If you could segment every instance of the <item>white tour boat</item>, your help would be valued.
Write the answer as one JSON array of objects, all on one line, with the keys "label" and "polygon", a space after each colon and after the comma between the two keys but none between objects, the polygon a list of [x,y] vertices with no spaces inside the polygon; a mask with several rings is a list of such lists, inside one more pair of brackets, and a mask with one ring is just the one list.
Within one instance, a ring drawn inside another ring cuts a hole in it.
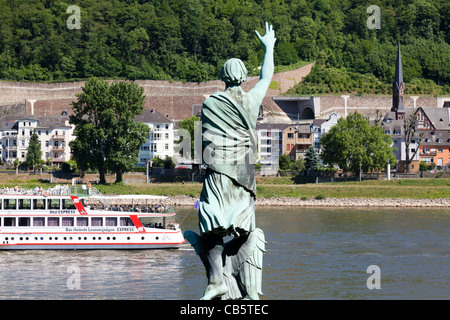
[{"label": "white tour boat", "polygon": [[[84,189],[82,195],[72,191],[78,187],[59,187],[43,191],[37,188],[33,190],[2,190],[0,208],[0,250],[25,249],[140,249],[179,248],[185,241],[180,228],[174,221],[175,212],[162,206],[153,204],[166,197],[145,195],[107,197],[103,196],[94,188]],[[128,205],[109,205],[112,199],[128,203]],[[100,202],[96,206],[95,201]]]}]

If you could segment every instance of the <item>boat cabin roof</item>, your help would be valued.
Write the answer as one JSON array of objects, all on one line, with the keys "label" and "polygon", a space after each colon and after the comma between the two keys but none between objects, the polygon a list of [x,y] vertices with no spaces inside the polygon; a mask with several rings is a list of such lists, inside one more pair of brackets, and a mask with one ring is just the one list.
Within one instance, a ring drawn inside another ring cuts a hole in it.
[{"label": "boat cabin roof", "polygon": [[[88,205],[85,205],[84,208],[77,208],[78,201],[74,200],[85,197],[74,197],[67,195],[50,195],[46,196],[42,195],[24,194],[0,194],[0,216],[13,216],[26,214],[31,216],[38,215],[61,215],[66,216],[70,215],[95,216],[130,216],[135,215],[141,217],[170,217],[175,215],[175,212],[159,212],[133,211],[124,211],[114,210],[118,207],[111,204],[108,208],[100,209],[92,208]],[[124,196],[109,196],[111,197],[98,196],[86,197],[86,199],[107,200],[132,200],[130,199],[140,200],[144,199],[151,200],[161,200],[167,197],[147,195],[139,195],[136,197],[132,195]],[[62,200],[55,203],[52,201],[46,204],[46,200]],[[19,200],[16,202],[11,203],[11,200]],[[87,209],[82,213],[82,209]]]}]

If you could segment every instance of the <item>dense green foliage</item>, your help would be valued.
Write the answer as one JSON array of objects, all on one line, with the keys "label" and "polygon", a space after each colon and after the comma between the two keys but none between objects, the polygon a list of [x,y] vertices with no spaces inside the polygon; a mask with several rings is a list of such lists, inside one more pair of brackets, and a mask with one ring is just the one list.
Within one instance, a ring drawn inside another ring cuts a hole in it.
[{"label": "dense green foliage", "polygon": [[305,168],[305,159],[301,158],[297,159],[299,160],[291,161],[291,160],[289,156],[285,154],[283,154],[279,156],[279,169],[282,170],[288,170],[298,172],[303,171]]},{"label": "dense green foliage", "polygon": [[[352,72],[337,68],[316,64],[312,69],[311,73],[303,79],[301,83],[287,92],[286,95],[331,95],[336,94],[340,95],[344,93],[356,95],[392,95],[392,90],[393,74],[392,79],[386,78],[384,81],[376,77],[371,73],[363,74],[356,72]],[[417,94],[438,96],[450,94],[450,84],[439,85],[434,81],[430,79],[420,78],[415,77],[406,83],[406,93],[409,95]]]},{"label": "dense green foliage", "polygon": [[74,135],[76,139],[70,143],[71,150],[80,170],[97,169],[99,174],[100,183],[106,183],[105,174],[108,171],[116,173],[116,182],[121,182],[123,173],[131,171],[138,161],[139,148],[146,141],[150,131],[149,127],[141,122],[135,122],[135,117],[144,111],[144,103],[143,88],[134,83],[124,82],[113,83],[109,85],[107,81],[92,78],[87,81],[80,94],[77,94],[77,101],[72,103],[74,114],[70,116],[70,123],[75,125]]},{"label": "dense green foliage", "polygon": [[371,126],[366,118],[360,114],[355,112],[344,118],[340,118],[337,124],[333,126],[327,134],[321,137],[320,142],[323,148],[321,155],[324,164],[331,165],[335,165],[347,172],[357,173],[362,172],[368,173],[374,171],[378,172],[385,168],[388,162],[394,167],[396,159],[393,153],[392,141],[389,135],[384,133],[384,129],[380,126]]},{"label": "dense green foliage", "polygon": [[163,159],[162,159],[158,156],[156,156],[156,157],[152,159],[152,167],[160,167],[164,168],[171,169],[175,168],[175,164],[171,157],[167,156]]},{"label": "dense green foliage", "polygon": [[41,146],[38,135],[34,131],[31,135],[28,148],[27,147],[26,164],[29,168],[35,169],[35,165],[43,162],[41,159],[42,155]]},{"label": "dense green foliage", "polygon": [[289,170],[290,168],[291,162],[289,156],[285,154],[283,154],[279,156],[279,169],[282,170]]},{"label": "dense green foliage", "polygon": [[[200,120],[200,118],[194,115],[179,122],[179,128],[186,130],[186,132],[179,130],[180,138],[178,142],[180,146],[179,154],[185,159],[194,159],[195,137],[196,129],[196,125]],[[189,147],[186,143],[190,144],[190,150],[187,152],[183,149]],[[189,142],[183,140],[185,139],[189,140]]]},{"label": "dense green foliage", "polygon": [[320,165],[319,156],[314,147],[314,146],[311,145],[307,151],[305,155],[305,169],[308,170],[315,170],[320,167]]},{"label": "dense green foliage", "polygon": [[[310,81],[309,87],[324,83],[323,91],[376,92],[380,80],[383,84],[377,93],[388,91],[393,78],[397,43],[401,40],[406,83],[415,82],[422,93],[427,79],[441,85],[450,84],[450,3],[446,0],[402,0],[398,1],[374,0],[201,0],[80,0],[75,3],[55,0],[0,0],[0,18],[2,22],[0,33],[0,79],[40,81],[64,81],[70,79],[85,79],[90,77],[203,81],[218,78],[220,66],[230,57],[242,58],[251,74],[257,74],[263,53],[253,30],[262,31],[264,20],[272,23],[276,32],[275,65],[288,65],[303,61],[318,61],[317,73],[325,67],[344,73],[336,79],[324,79],[332,76],[327,72],[319,73],[322,82]],[[70,15],[66,10],[73,3],[81,8],[81,29],[67,29],[66,22]],[[365,23],[370,16],[366,9],[371,5],[378,5],[381,10],[381,29],[369,29]],[[301,87],[294,93],[311,94]],[[372,87],[365,88],[367,79]],[[437,90],[450,91],[448,87]],[[355,78],[348,82],[346,77]]]}]

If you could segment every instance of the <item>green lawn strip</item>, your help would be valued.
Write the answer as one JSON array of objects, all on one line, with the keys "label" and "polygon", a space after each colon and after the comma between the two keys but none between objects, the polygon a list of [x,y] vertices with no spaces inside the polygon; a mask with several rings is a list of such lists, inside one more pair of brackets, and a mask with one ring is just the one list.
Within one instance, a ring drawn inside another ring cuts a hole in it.
[{"label": "green lawn strip", "polygon": [[[270,198],[277,197],[320,198],[392,198],[429,199],[450,198],[450,178],[428,179],[374,180],[321,183],[293,184],[291,179],[286,177],[261,179],[257,184],[257,196]],[[202,183],[180,183],[142,183],[94,185],[102,193],[106,195],[119,194],[146,194],[170,196],[184,195],[198,198],[202,188]],[[46,188],[53,185],[35,179],[25,180],[10,179],[12,180],[4,181],[3,186],[12,187],[19,185],[25,188],[32,188],[39,186]]]},{"label": "green lawn strip", "polygon": [[341,185],[337,186],[331,185],[305,185],[301,186],[297,185],[293,186],[265,185],[261,185],[257,187],[257,194],[261,197],[293,197],[310,198],[319,196],[329,198],[392,198],[431,199],[446,198],[450,197],[450,187],[422,186],[369,186]]},{"label": "green lawn strip", "polygon": [[[392,198],[431,199],[446,198],[450,197],[450,186],[437,184],[427,183],[420,185],[411,184],[406,186],[397,184],[377,184],[373,185],[367,184],[349,183],[329,184],[280,185],[268,184],[257,184],[257,196],[270,198],[273,197],[288,197],[311,198],[319,197],[332,198]],[[194,197],[198,197],[201,191],[202,183],[159,183],[157,184],[137,184],[117,185],[113,184],[101,186],[97,186],[103,194],[149,194],[170,196],[183,195]]]}]

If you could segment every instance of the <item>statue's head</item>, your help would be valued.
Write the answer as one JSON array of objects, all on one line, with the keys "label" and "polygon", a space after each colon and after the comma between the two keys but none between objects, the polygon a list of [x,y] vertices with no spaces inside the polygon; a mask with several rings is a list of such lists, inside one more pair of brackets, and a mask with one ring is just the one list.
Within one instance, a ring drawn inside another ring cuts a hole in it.
[{"label": "statue's head", "polygon": [[233,58],[226,61],[221,70],[221,80],[225,82],[227,86],[230,85],[239,85],[244,82],[245,82],[247,78],[248,72],[244,64],[239,58]]}]

